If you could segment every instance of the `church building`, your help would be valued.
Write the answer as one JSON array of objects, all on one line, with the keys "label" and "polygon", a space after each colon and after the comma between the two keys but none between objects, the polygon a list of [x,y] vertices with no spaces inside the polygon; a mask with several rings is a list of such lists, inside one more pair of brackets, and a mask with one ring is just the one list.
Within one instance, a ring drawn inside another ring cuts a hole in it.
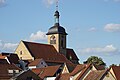
[{"label": "church building", "polygon": [[18,57],[22,60],[27,60],[32,61],[36,59],[43,59],[45,62],[50,63],[67,63],[71,62],[75,64],[76,64],[80,63],[78,62],[79,60],[76,54],[73,49],[70,49],[66,47],[67,43],[66,45],[67,34],[68,35],[66,32],[65,28],[60,25],[59,20],[60,15],[58,10],[56,10],[54,15],[55,19],[55,21],[54,26],[53,26],[50,28],[49,29],[46,35],[47,35],[48,39],[48,44],[43,44],[34,42],[22,41],[21,41],[15,51],[16,54],[18,54]]}]

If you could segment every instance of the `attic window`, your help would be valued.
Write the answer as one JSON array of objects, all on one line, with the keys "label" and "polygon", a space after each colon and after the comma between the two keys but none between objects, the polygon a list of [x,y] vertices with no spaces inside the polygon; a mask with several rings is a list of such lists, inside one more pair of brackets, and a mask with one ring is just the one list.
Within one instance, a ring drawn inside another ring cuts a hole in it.
[{"label": "attic window", "polygon": [[20,55],[22,55],[22,51],[20,51]]}]

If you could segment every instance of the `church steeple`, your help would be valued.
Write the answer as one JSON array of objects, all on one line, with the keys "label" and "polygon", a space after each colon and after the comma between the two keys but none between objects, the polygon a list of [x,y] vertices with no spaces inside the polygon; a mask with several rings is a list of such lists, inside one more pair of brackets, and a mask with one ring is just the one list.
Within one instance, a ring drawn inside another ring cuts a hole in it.
[{"label": "church steeple", "polygon": [[59,19],[60,15],[58,9],[58,2],[56,2],[56,10],[54,15],[55,19],[55,21],[54,26],[53,26],[49,29],[47,34],[48,38],[48,43],[54,46],[58,52],[65,55],[66,57],[66,36],[67,34],[65,30],[61,25],[60,27]]},{"label": "church steeple", "polygon": [[58,0],[56,0],[56,10],[54,15],[55,19],[55,25],[59,25],[59,18],[60,14],[59,16],[58,5]]},{"label": "church steeple", "polygon": [[60,11],[56,10],[54,15],[55,17],[55,24],[58,23],[59,25],[59,15],[60,17],[59,12]]}]

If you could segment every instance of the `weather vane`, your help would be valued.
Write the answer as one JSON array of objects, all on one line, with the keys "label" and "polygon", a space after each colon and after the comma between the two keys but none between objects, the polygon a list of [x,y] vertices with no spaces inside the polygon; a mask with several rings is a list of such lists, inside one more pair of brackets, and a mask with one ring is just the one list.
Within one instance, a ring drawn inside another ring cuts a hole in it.
[{"label": "weather vane", "polygon": [[56,9],[58,12],[58,4],[59,0],[56,0]]}]

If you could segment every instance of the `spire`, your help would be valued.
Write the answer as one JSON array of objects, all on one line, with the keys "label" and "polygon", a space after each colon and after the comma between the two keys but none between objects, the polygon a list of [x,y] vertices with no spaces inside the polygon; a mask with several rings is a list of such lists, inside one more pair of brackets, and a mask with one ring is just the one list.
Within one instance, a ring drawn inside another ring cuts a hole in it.
[{"label": "spire", "polygon": [[60,14],[59,16],[58,5],[58,0],[56,0],[56,10],[54,15],[55,19],[55,25],[58,24],[59,26],[59,18]]},{"label": "spire", "polygon": [[58,0],[56,0],[56,11],[58,11]]}]

